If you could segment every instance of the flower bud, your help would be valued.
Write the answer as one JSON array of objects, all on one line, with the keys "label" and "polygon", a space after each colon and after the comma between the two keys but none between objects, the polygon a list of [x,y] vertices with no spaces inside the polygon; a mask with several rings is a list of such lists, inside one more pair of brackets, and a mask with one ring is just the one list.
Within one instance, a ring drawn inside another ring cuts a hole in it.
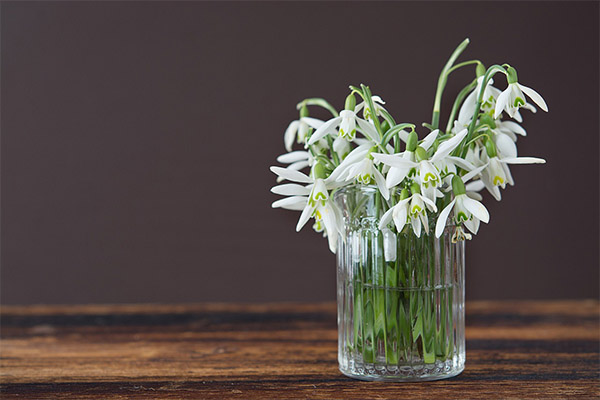
[{"label": "flower bud", "polygon": [[415,131],[411,131],[408,136],[406,146],[406,150],[411,152],[415,151],[417,147],[418,137]]},{"label": "flower bud", "polygon": [[493,117],[488,114],[484,114],[479,117],[481,123],[488,126],[492,129],[494,129],[496,128],[496,124],[494,119],[493,118]]},{"label": "flower bud", "polygon": [[300,116],[301,118],[306,117],[308,117],[309,113],[308,108],[306,105],[307,104],[303,104],[300,111]]},{"label": "flower bud", "polygon": [[353,93],[351,93],[351,94],[347,96],[345,103],[345,109],[347,110],[354,111],[356,105],[356,101],[355,97]]},{"label": "flower bud", "polygon": [[316,162],[312,167],[312,168],[311,172],[314,179],[322,179],[326,178],[326,171],[324,166],[320,162]]},{"label": "flower bud", "polygon": [[496,147],[493,141],[489,139],[485,141],[485,146],[488,157],[492,158],[497,156],[497,152]]},{"label": "flower bud", "polygon": [[403,188],[400,194],[400,200],[403,200],[409,197],[410,195],[410,194],[408,190],[409,189]]},{"label": "flower bud", "polygon": [[509,84],[514,84],[518,82],[517,72],[513,67],[509,66],[507,69],[508,74],[507,76],[507,80]]},{"label": "flower bud", "polygon": [[410,187],[412,193],[415,194],[419,194],[421,193],[420,188],[420,186],[416,183],[412,183]]},{"label": "flower bud", "polygon": [[486,71],[486,70],[485,66],[481,63],[478,63],[476,67],[476,75],[478,78],[485,75]]},{"label": "flower bud", "polygon": [[466,194],[466,190],[464,184],[462,180],[459,176],[455,175],[452,179],[452,188],[455,196],[462,195]]},{"label": "flower bud", "polygon": [[416,161],[419,162],[428,159],[427,155],[427,151],[423,148],[424,147],[418,146],[415,151]]},{"label": "flower bud", "polygon": [[390,126],[387,120],[384,120],[380,125],[383,133],[386,133],[390,128]]}]

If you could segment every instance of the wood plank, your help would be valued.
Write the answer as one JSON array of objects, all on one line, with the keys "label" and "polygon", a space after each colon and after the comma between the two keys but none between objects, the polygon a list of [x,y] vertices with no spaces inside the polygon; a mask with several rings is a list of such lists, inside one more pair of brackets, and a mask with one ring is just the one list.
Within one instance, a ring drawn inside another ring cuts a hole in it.
[{"label": "wood plank", "polygon": [[470,302],[467,308],[467,367],[457,378],[436,382],[412,384],[366,383],[346,378],[337,371],[337,341],[335,303],[307,304],[293,303],[239,305],[235,304],[161,305],[29,306],[23,307],[5,306],[1,308],[0,375],[2,398],[87,398],[204,398],[208,399],[237,398],[257,399],[288,398],[429,398],[436,397],[481,399],[494,398],[599,398],[600,307],[597,301],[562,301],[558,302]]}]

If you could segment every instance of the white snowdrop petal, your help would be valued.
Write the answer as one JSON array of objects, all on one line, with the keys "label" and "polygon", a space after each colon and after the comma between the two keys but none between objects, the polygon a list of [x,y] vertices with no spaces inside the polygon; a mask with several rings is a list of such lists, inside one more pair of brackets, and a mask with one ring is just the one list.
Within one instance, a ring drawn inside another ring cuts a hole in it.
[{"label": "white snowdrop petal", "polygon": [[302,173],[298,171],[293,170],[286,168],[271,166],[270,170],[277,175],[283,178],[294,182],[305,183],[313,183],[313,179]]},{"label": "white snowdrop petal", "polygon": [[489,222],[489,213],[483,204],[477,201],[472,199],[465,195],[461,195],[464,196],[461,198],[463,206],[474,216],[485,223]]},{"label": "white snowdrop petal", "polygon": [[548,110],[547,104],[540,94],[533,89],[531,88],[517,83],[518,86],[522,91],[524,93],[533,100],[533,102],[537,104],[541,109],[547,112]]},{"label": "white snowdrop petal", "polygon": [[442,211],[440,214],[436,223],[435,235],[436,237],[440,237],[443,232],[445,228],[448,217],[457,199],[453,199]]},{"label": "white snowdrop petal", "polygon": [[310,154],[306,151],[293,151],[279,156],[277,159],[278,162],[287,164],[295,162],[302,160],[307,160],[309,155]]}]

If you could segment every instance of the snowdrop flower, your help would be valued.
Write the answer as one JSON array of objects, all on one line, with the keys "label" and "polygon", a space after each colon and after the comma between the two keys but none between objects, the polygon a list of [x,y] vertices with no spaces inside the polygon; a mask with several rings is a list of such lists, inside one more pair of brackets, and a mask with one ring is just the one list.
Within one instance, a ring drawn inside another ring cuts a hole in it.
[{"label": "snowdrop flower", "polygon": [[[389,188],[396,186],[402,182],[409,174],[413,167],[407,166],[390,166],[386,176],[386,186]],[[404,159],[415,163],[415,149],[416,151],[418,141],[416,132],[412,131],[409,135],[408,132],[405,140],[406,144],[406,150],[403,152],[397,155]],[[426,151],[430,148],[437,136],[440,130],[434,130],[423,139],[421,145]]]},{"label": "snowdrop flower", "polygon": [[429,223],[427,215],[427,209],[433,212],[437,212],[437,208],[434,202],[420,194],[418,185],[414,185],[411,189],[414,193],[409,198],[407,189],[403,189],[400,196],[401,200],[394,206],[389,209],[381,218],[378,229],[383,230],[389,222],[393,220],[398,232],[401,232],[406,224],[410,223],[416,236],[420,238],[422,226],[426,233],[429,233]]},{"label": "snowdrop flower", "polygon": [[525,94],[529,97],[543,110],[547,112],[548,108],[542,96],[533,89],[518,83],[516,70],[512,67],[509,67],[507,77],[508,83],[508,87],[499,95],[497,100],[494,114],[494,118],[498,118],[502,111],[506,111],[511,118],[515,118],[517,112],[520,107],[526,107],[528,104],[525,99]]},{"label": "snowdrop flower", "polygon": [[340,112],[340,115],[329,120],[323,123],[311,136],[307,144],[311,145],[329,134],[335,134],[336,132],[335,128],[339,126],[339,136],[350,141],[354,140],[356,133],[356,125],[367,138],[374,141],[379,141],[380,139],[379,134],[372,124],[357,116],[355,110],[355,99],[353,94],[350,94],[346,100],[346,109]]},{"label": "snowdrop flower", "polygon": [[425,149],[420,146],[415,150],[416,158],[416,162],[404,158],[398,155],[390,155],[373,153],[373,157],[377,160],[387,165],[405,170],[415,168],[417,172],[416,179],[421,186],[421,190],[424,196],[434,202],[441,194],[438,189],[442,183],[441,177],[436,165],[443,160],[448,163],[454,163],[469,170],[473,167],[458,157],[449,156],[452,151],[459,145],[468,133],[466,129],[448,140],[441,143],[436,151],[431,158],[428,158]]},{"label": "snowdrop flower", "polygon": [[307,151],[294,151],[281,155],[277,157],[277,161],[284,164],[289,164],[287,168],[294,170],[300,170],[304,168],[313,164],[314,160],[310,153]]},{"label": "snowdrop flower", "polygon": [[488,158],[488,167],[481,172],[482,180],[486,188],[493,196],[496,200],[501,201],[500,186],[503,190],[507,183],[514,186],[514,182],[508,164],[543,164],[547,161],[543,159],[534,157],[517,157],[516,146],[508,139],[499,138],[498,146],[491,141],[486,141],[486,152],[484,153]]},{"label": "snowdrop flower", "polygon": [[[464,184],[460,177],[455,176],[452,181],[453,190],[455,197],[441,212],[436,223],[435,233],[436,237],[440,237],[444,230],[451,211],[454,210],[453,220],[458,225],[464,224],[471,233],[476,234],[479,228],[480,221],[487,223],[489,222],[489,213],[482,203],[467,196]],[[467,238],[469,237],[462,230],[455,232],[454,240]]]},{"label": "snowdrop flower", "polygon": [[[357,115],[362,108],[363,112],[363,116],[365,120],[372,120],[373,113],[365,102],[363,101],[356,106],[354,111]],[[378,96],[371,96],[372,101],[375,108],[375,115],[378,116],[381,110],[386,111],[383,105],[386,103]]]},{"label": "snowdrop flower", "polygon": [[[475,109],[477,104],[478,97],[483,83],[483,76],[479,76],[476,87],[465,99],[459,111],[457,122],[464,127],[466,127],[478,110]],[[495,106],[496,100],[502,91],[492,86],[494,81],[490,79],[487,84],[482,99],[483,101],[481,106],[484,111],[493,110]]]},{"label": "snowdrop flower", "polygon": [[300,172],[278,167],[271,167],[271,171],[283,178],[293,182],[308,183],[308,185],[286,184],[276,186],[271,189],[272,193],[291,196],[277,201],[272,204],[273,209],[278,207],[302,211],[295,230],[300,231],[310,218],[315,217],[315,227],[316,231],[324,231],[328,239],[330,249],[334,254],[337,249],[337,243],[341,220],[341,213],[329,196],[329,190],[336,188],[339,184],[323,178],[324,172],[321,165],[317,163],[313,168],[312,174],[315,178],[306,175]]},{"label": "snowdrop flower", "polygon": [[385,179],[381,172],[376,168],[370,155],[365,159],[352,165],[348,169],[346,181],[354,179],[359,183],[365,185],[369,185],[375,183],[385,200],[389,200],[389,189],[387,188]]},{"label": "snowdrop flower", "polygon": [[300,114],[300,119],[291,122],[286,130],[284,134],[284,141],[285,147],[288,152],[291,151],[293,143],[296,138],[298,143],[305,143],[311,127],[316,129],[323,124],[323,121],[314,118],[308,117],[308,110],[305,104],[301,109]]}]

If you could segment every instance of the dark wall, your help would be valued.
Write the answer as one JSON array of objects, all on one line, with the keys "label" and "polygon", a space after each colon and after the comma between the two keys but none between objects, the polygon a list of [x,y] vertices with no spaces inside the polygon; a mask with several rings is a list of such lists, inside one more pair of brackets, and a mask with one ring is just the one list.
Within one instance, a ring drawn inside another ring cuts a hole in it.
[{"label": "dark wall", "polygon": [[[270,208],[274,178],[268,168],[283,151],[283,131],[296,115],[295,102],[307,97],[322,96],[342,108],[348,84],[368,83],[399,121],[429,121],[437,77],[452,49],[467,36],[473,41],[461,59],[478,58],[487,64],[509,62],[517,67],[520,81],[543,93],[551,112],[524,115],[528,137],[519,141],[520,155],[544,156],[549,162],[543,166],[517,166],[512,169],[517,185],[505,191],[501,204],[486,195],[491,221],[467,247],[467,298],[567,298],[598,297],[598,47],[598,2],[441,2],[262,3],[77,2],[1,2],[1,186],[2,236],[1,302],[6,303],[140,302],[334,300],[335,260],[325,241],[308,228],[294,233],[298,213]],[[452,96],[472,77],[472,70],[456,73],[449,82],[443,107],[447,113]]]}]

